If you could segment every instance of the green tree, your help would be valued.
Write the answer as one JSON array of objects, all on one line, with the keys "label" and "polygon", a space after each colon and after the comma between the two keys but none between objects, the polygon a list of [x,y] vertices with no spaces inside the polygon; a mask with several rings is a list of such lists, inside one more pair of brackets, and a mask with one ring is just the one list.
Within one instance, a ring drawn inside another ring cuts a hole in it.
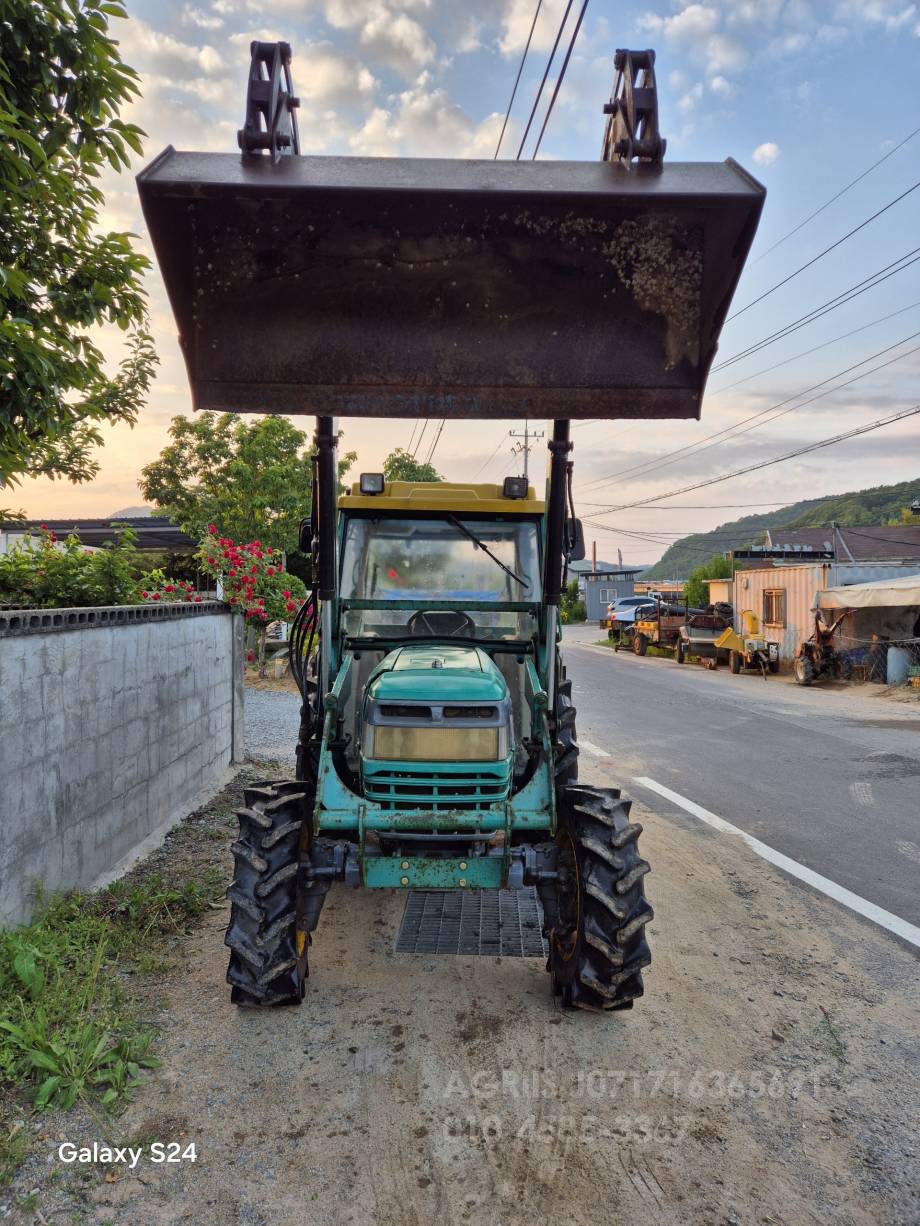
[{"label": "green tree", "polygon": [[386,481],[435,482],[443,480],[441,476],[430,463],[423,463],[415,459],[413,455],[399,446],[387,456],[383,463],[383,470]]},{"label": "green tree", "polygon": [[580,598],[577,578],[573,578],[567,582],[562,598],[560,608],[560,619],[563,624],[572,624],[586,621],[587,613],[585,603]]},{"label": "green tree", "polygon": [[731,559],[718,554],[694,569],[689,575],[684,591],[684,599],[689,606],[698,608],[707,606],[709,602],[709,591],[706,581],[710,579],[730,578],[732,574],[732,564]]},{"label": "green tree", "polygon": [[[99,470],[91,449],[102,441],[98,422],[135,421],[156,365],[141,277],[150,263],[133,249],[129,233],[102,232],[99,213],[105,202],[99,179],[106,168],[128,168],[130,151],[141,153],[141,129],[118,119],[119,109],[139,93],[137,74],[121,60],[116,42],[109,36],[109,18],[125,18],[125,9],[116,0],[0,0],[0,405],[0,484],[36,474],[87,482]],[[98,343],[100,327],[114,324],[125,333],[124,356],[115,370],[110,372]]]},{"label": "green tree", "polygon": [[[307,446],[307,435],[284,417],[269,415],[250,423],[234,415],[203,412],[193,420],[182,416],[173,417],[169,432],[172,439],[157,459],[142,470],[140,488],[146,501],[153,502],[188,534],[203,538],[213,523],[220,534],[236,540],[257,541],[272,548],[293,551],[297,547],[299,523],[309,512],[312,493],[312,448]],[[353,464],[355,453],[347,453],[339,462],[340,477]]]},{"label": "green tree", "polygon": [[907,506],[901,508],[898,516],[891,518],[886,521],[887,525],[892,526],[899,526],[908,525],[915,526],[919,522],[917,514],[911,510],[911,507]]}]

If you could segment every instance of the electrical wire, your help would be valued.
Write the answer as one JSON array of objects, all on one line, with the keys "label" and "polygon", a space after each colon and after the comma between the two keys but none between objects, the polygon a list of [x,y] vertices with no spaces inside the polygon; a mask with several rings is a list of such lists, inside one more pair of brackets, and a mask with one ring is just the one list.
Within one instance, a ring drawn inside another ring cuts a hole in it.
[{"label": "electrical wire", "polygon": [[908,305],[854,329],[781,361],[769,367],[761,369],[735,382],[713,390],[710,395],[720,395],[726,391],[733,389],[753,379],[792,363],[804,357],[809,356],[843,340],[851,337],[889,320],[912,309],[920,307],[920,299]]},{"label": "electrical wire", "polygon": [[520,160],[531,126],[537,110],[548,75],[574,0],[568,0],[564,14],[561,22],[535,99],[528,120],[515,160]]},{"label": "electrical wire", "polygon": [[746,358],[776,342],[783,339],[841,306],[846,304],[910,267],[920,259],[920,247],[918,247],[827,301],[798,319],[718,364],[711,369],[713,374]]},{"label": "electrical wire", "polygon": [[425,418],[416,443],[415,448],[412,452],[413,459],[417,457],[417,453],[430,420],[430,419]]},{"label": "electrical wire", "polygon": [[576,41],[587,9],[589,0],[584,1],[573,33],[542,124],[531,159],[535,160],[540,148],[544,134],[566,72],[574,46]]},{"label": "electrical wire", "polygon": [[502,438],[499,441],[494,450],[480,467],[474,475],[473,480],[479,477],[492,462],[507,439],[507,434],[503,434]]},{"label": "electrical wire", "polygon": [[736,423],[655,460],[632,466],[591,482],[586,488],[607,484],[617,478],[632,474],[628,479],[635,480],[661,468],[665,467],[747,433],[758,426],[753,423],[767,424],[792,411],[803,408],[812,403],[916,352],[920,345],[894,358],[799,404],[791,403],[832,381],[920,335],[918,331],[893,344],[807,388]]},{"label": "electrical wire", "polygon": [[815,256],[763,293],[729,316],[726,323],[737,318],[790,282],[792,280],[848,240],[920,187],[920,179],[909,188]]},{"label": "electrical wire", "polygon": [[828,200],[775,242],[765,251],[760,254],[752,263],[756,264],[797,233],[832,204],[842,197],[851,188],[860,182],[876,169],[920,132],[920,127],[918,127],[864,171],[848,183]]},{"label": "electrical wire", "polygon": [[444,429],[446,423],[446,419],[442,419],[438,428],[437,433],[428,452],[426,463],[430,465]]},{"label": "electrical wire", "polygon": [[517,74],[494,155],[493,160],[497,159],[509,120],[524,66],[529,50],[537,21],[541,10],[542,0],[538,0],[533,19],[524,50],[518,69]]},{"label": "electrical wire", "polygon": [[620,511],[640,507],[672,496],[676,496],[741,476],[859,436],[920,413],[920,403],[908,409],[838,435],[822,440],[773,458],[662,494],[610,509]]}]

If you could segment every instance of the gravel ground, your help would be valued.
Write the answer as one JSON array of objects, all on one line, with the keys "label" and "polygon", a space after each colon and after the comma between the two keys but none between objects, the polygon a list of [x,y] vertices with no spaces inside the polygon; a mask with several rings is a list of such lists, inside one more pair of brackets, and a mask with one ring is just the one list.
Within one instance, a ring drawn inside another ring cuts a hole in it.
[{"label": "gravel ground", "polygon": [[282,763],[293,772],[295,764],[295,751],[299,730],[300,708],[301,702],[298,694],[280,691],[263,691],[247,686],[245,694],[245,745],[247,758],[255,762],[271,762]]}]

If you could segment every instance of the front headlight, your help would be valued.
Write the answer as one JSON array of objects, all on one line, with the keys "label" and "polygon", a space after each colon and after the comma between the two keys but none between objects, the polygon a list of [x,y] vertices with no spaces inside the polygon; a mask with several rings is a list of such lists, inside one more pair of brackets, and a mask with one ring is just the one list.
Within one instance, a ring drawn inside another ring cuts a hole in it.
[{"label": "front headlight", "polygon": [[366,725],[363,752],[367,759],[398,761],[437,761],[446,762],[469,761],[497,761],[507,757],[509,750],[509,735],[507,727],[474,728],[464,727],[414,727],[383,725]]}]

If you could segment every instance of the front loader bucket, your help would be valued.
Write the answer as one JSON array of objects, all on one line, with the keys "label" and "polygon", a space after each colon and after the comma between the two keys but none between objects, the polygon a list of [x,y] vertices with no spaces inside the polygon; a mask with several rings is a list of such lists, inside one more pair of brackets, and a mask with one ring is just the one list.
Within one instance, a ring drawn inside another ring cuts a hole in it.
[{"label": "front loader bucket", "polygon": [[169,148],[137,177],[143,208],[175,315],[197,409],[358,416],[473,418],[698,418],[702,393],[726,313],[756,229],[765,190],[735,163],[644,165],[588,163],[286,157],[275,164],[259,156],[181,153]]}]

